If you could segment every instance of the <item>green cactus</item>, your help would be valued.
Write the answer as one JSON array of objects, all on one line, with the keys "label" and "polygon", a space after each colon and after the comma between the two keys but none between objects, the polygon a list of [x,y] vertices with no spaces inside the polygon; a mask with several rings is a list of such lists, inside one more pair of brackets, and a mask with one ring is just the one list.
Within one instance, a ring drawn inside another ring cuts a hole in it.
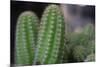
[{"label": "green cactus", "polygon": [[39,63],[40,61],[40,64],[52,64],[61,62],[63,57],[62,55],[64,52],[63,53],[64,45],[64,40],[65,42],[64,38],[65,32],[64,19],[62,14],[58,5],[49,5],[45,10],[43,15],[41,19],[41,22],[39,31],[38,40],[37,45],[38,43],[37,48],[37,52],[38,54],[36,56]]},{"label": "green cactus", "polygon": [[95,32],[92,24],[87,24],[80,33],[73,33],[75,32],[69,33],[67,35],[68,43],[65,45],[68,47],[68,51],[69,55],[68,53],[69,56],[68,56],[70,59],[69,60],[73,59],[72,58],[75,59],[71,61],[75,62],[84,61],[87,56],[88,55],[92,53],[95,53],[95,43],[94,45],[95,41],[94,43],[95,39]]},{"label": "green cactus", "polygon": [[65,26],[64,17],[59,6],[60,5],[52,5],[54,4],[50,5],[45,9],[42,17],[41,20],[40,26],[38,26],[39,21],[38,17],[33,13],[35,12],[28,11],[24,12],[18,17],[16,29],[15,42],[15,63],[18,65],[24,65],[41,64],[52,64],[63,63],[72,62],[89,61],[94,61],[95,59],[95,32],[94,28],[92,24],[87,24],[83,29],[83,30],[78,33],[72,32],[67,33],[66,40],[65,37]]},{"label": "green cactus", "polygon": [[85,59],[86,53],[86,49],[82,46],[75,46],[73,50],[73,55],[75,60],[79,61],[83,61]]},{"label": "green cactus", "polygon": [[37,17],[33,12],[29,11],[26,11],[22,13],[19,17],[17,21],[16,33],[16,37],[15,44],[16,44],[15,49],[16,49],[15,52],[15,63],[18,65],[32,65],[33,64],[34,56],[35,47],[37,43],[36,44],[37,39],[37,35],[38,31],[37,33],[38,28],[36,27],[38,27],[38,23],[39,21]]},{"label": "green cactus", "polygon": [[89,43],[89,46],[87,46],[91,49],[89,49],[90,51],[88,52],[93,53],[95,53],[95,40],[91,40]]},{"label": "green cactus", "polygon": [[92,53],[90,55],[89,54],[85,60],[87,62],[95,61],[95,55],[96,54]]},{"label": "green cactus", "polygon": [[93,25],[93,24],[90,23],[88,24],[83,28],[83,32],[82,32],[86,37],[87,35],[87,39],[90,41],[96,40],[95,39],[95,29]]}]

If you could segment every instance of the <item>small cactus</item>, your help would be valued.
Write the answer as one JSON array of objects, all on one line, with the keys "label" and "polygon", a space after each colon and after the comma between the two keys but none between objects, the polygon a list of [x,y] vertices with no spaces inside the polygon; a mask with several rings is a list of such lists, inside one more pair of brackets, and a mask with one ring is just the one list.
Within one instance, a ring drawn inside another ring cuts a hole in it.
[{"label": "small cactus", "polygon": [[38,28],[36,27],[38,27],[38,23],[39,21],[37,17],[33,12],[29,11],[26,11],[24,12],[18,17],[16,30],[16,34],[15,45],[16,43],[15,50],[15,63],[18,65],[32,65],[33,64],[34,54],[35,47],[36,45],[37,35],[38,31],[37,33]]},{"label": "small cactus", "polygon": [[95,61],[95,55],[96,54],[92,53],[90,55],[89,54],[85,60],[87,62]]},{"label": "small cactus", "polygon": [[75,46],[73,50],[73,55],[75,60],[79,61],[83,61],[85,59],[86,53],[86,49],[82,46]]},{"label": "small cactus", "polygon": [[64,40],[65,42],[64,38],[65,32],[64,19],[62,14],[58,5],[49,5],[44,12],[43,17],[42,15],[41,22],[39,32],[37,46],[37,52],[38,54],[36,56],[39,63],[40,61],[40,64],[53,64],[59,62],[61,62],[62,57],[63,58],[62,54],[65,52],[63,52],[64,46]]},{"label": "small cactus", "polygon": [[69,54],[67,54],[71,56],[69,56],[70,60],[69,58],[70,61],[73,57],[74,60],[72,61],[75,62],[84,61],[87,56],[92,53],[95,53],[95,41],[94,43],[95,39],[95,32],[92,24],[87,24],[80,33],[76,33],[72,32],[74,33],[69,33],[67,34],[68,42],[66,45],[68,48],[68,50]]}]

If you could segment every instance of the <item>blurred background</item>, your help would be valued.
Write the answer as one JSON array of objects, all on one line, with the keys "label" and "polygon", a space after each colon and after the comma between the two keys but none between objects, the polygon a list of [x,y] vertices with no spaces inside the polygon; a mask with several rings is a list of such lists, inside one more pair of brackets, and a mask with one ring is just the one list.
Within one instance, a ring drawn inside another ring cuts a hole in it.
[{"label": "blurred background", "polygon": [[[68,28],[67,26],[65,27],[69,29],[67,30],[70,32],[76,32],[82,30],[80,29],[86,25],[86,24],[91,23],[94,25],[95,28],[95,6],[93,5],[85,5],[71,4],[59,4],[64,15],[66,25],[68,25]],[[10,46],[11,50],[11,57],[10,55],[11,59],[11,64],[14,64],[14,47],[15,43],[14,45],[15,38],[15,34],[17,19],[19,15],[23,12],[28,10],[33,11],[36,13],[39,18],[40,19],[45,8],[47,6],[52,3],[35,2],[31,2],[17,1],[11,1],[10,5],[11,7],[10,19],[11,21],[10,26],[11,24],[10,30],[11,30],[10,34],[11,38],[10,36],[11,39],[10,40],[11,48]],[[58,3],[53,3],[56,4]]]},{"label": "blurred background", "polygon": [[80,28],[83,28],[86,24],[91,23],[94,25],[95,28],[95,6],[91,5],[83,5],[79,4],[81,5],[77,4],[61,4],[61,8],[64,15],[65,20],[66,24],[68,27],[66,27],[70,29],[67,31],[72,32],[74,32],[80,30],[82,29]]}]

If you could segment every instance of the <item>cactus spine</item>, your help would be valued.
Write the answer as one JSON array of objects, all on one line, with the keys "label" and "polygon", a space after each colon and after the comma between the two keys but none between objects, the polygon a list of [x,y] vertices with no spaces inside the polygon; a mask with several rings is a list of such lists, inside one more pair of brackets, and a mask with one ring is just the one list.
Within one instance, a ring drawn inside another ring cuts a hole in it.
[{"label": "cactus spine", "polygon": [[17,22],[16,33],[16,38],[15,45],[16,43],[15,49],[16,47],[15,54],[15,63],[19,65],[32,65],[34,57],[34,49],[36,44],[37,32],[38,28],[37,30],[38,25],[38,21],[39,22],[37,17],[34,13],[30,11],[25,11],[27,12],[23,12],[19,17]]},{"label": "cactus spine", "polygon": [[[38,43],[37,47],[37,51],[38,53],[37,57],[38,61],[42,64],[53,64],[57,62],[58,54],[59,52],[62,53],[58,50],[62,48],[63,50],[64,43],[64,39],[65,29],[63,16],[58,5],[51,5],[49,6],[48,6],[44,12],[44,13],[42,17],[39,31],[38,40],[37,45]],[[62,57],[61,55],[59,58]]]}]

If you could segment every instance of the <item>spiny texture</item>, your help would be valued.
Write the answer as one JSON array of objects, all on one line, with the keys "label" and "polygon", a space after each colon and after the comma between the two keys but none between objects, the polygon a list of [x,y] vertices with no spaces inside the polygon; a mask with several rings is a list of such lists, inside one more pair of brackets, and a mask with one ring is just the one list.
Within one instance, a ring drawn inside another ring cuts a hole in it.
[{"label": "spiny texture", "polygon": [[[40,64],[52,64],[57,63],[57,58],[59,58],[61,60],[63,56],[61,56],[63,52],[60,51],[63,51],[64,47],[63,48],[64,44],[64,36],[65,32],[64,19],[62,14],[58,5],[49,5],[44,12],[43,17],[42,15],[41,23],[39,31],[38,39],[37,52],[38,54],[36,56],[38,60],[39,63],[40,61]],[[59,57],[58,54],[60,53],[61,53]]]},{"label": "spiny texture", "polygon": [[94,45],[95,37],[95,32],[92,24],[87,24],[80,33],[76,33],[72,32],[74,33],[70,33],[66,36],[70,36],[66,38],[68,38],[68,43],[66,45],[68,48],[68,54],[69,52],[68,56],[69,54],[69,60],[74,59],[73,62],[75,62],[84,61],[87,56],[88,55],[92,53],[95,53],[95,43]]},{"label": "spiny texture", "polygon": [[86,51],[85,47],[78,45],[80,46],[75,46],[73,50],[73,55],[75,60],[80,61],[84,60],[86,55]]},{"label": "spiny texture", "polygon": [[93,40],[89,42],[89,48],[90,48],[88,52],[89,52],[88,55],[87,55],[85,60],[83,61],[90,61],[88,62],[93,61],[95,61],[95,40]]},{"label": "spiny texture", "polygon": [[37,32],[38,28],[37,30],[38,25],[38,21],[39,22],[37,17],[34,13],[30,11],[25,11],[27,12],[23,12],[19,17],[17,22],[16,33],[16,41],[15,42],[16,46],[14,47],[16,48],[15,52],[16,50],[15,55],[15,61],[17,65],[31,65],[33,63],[34,55],[34,49],[36,44],[37,36]]},{"label": "spiny texture", "polygon": [[95,61],[95,55],[96,54],[92,53],[90,55],[89,54],[85,60],[86,61]]}]

